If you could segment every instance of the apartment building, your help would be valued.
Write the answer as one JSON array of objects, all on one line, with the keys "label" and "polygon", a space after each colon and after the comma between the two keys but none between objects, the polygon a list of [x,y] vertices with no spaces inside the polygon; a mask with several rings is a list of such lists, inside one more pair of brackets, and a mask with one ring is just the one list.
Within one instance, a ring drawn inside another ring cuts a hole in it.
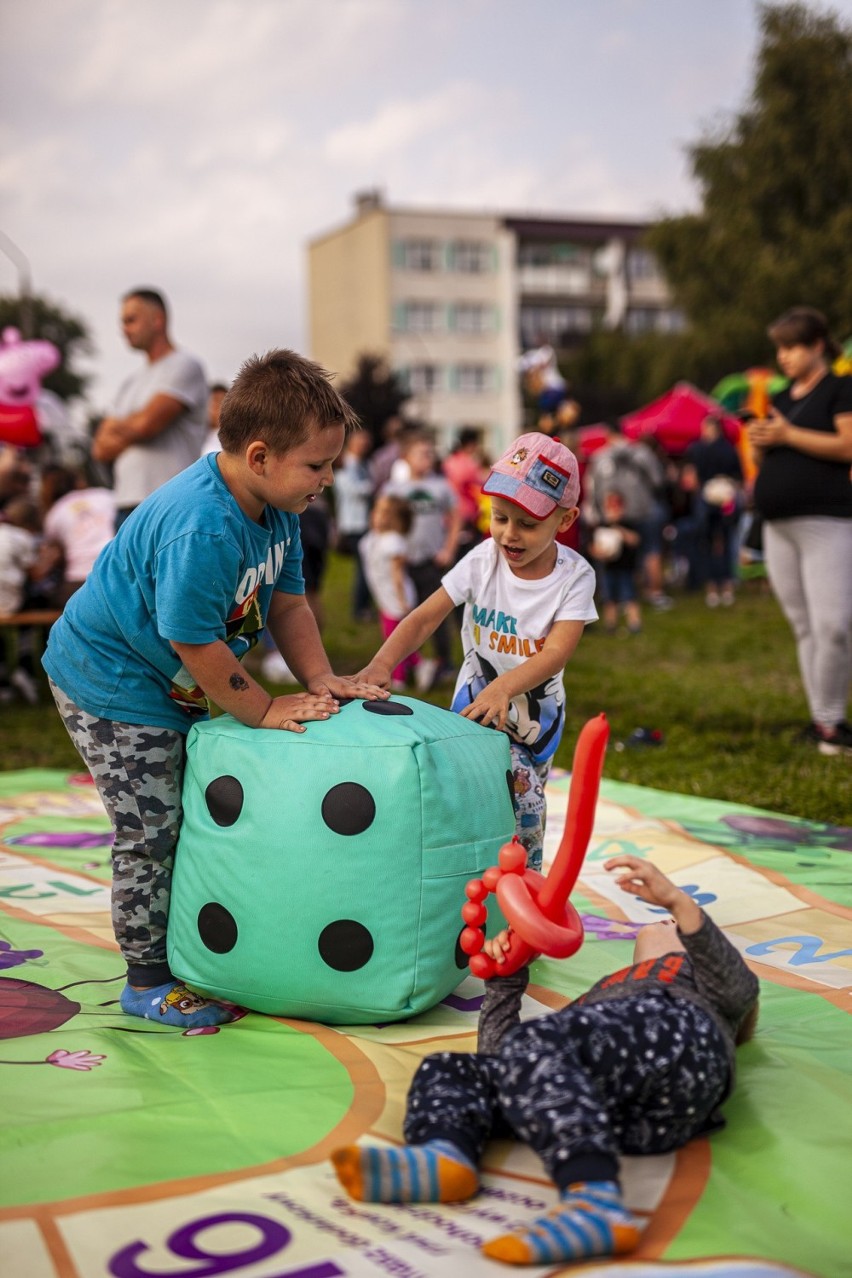
[{"label": "apartment building", "polygon": [[631,332],[674,329],[681,324],[653,258],[640,244],[645,223],[517,217],[506,214],[410,209],[388,206],[376,190],[356,196],[354,217],[343,226],[309,242],[310,355],[343,377],[352,374],[362,353],[382,355],[412,393],[404,412],[435,427],[441,448],[448,447],[459,427],[480,428],[490,452],[499,452],[522,427],[522,397],[517,365],[522,350],[547,343],[558,350],[568,350],[599,325]]}]

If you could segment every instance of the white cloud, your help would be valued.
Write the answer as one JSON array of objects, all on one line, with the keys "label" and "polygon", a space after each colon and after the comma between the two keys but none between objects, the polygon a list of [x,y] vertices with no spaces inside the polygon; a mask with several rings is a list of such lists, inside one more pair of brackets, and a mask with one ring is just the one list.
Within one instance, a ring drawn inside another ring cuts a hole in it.
[{"label": "white cloud", "polygon": [[[176,338],[204,357],[213,376],[229,376],[252,349],[304,342],[306,241],[349,217],[353,191],[378,184],[392,204],[630,215],[681,205],[691,196],[682,145],[699,137],[704,119],[742,106],[754,44],[754,12],[740,0],[721,0],[711,7],[670,0],[600,0],[595,6],[540,0],[322,0],[21,0],[6,7],[0,62],[8,106],[0,138],[1,226],[30,260],[35,286],[90,322],[99,348],[94,401],[103,405],[134,360],[116,332],[116,303],[122,289],[142,281],[161,286],[173,302]],[[4,261],[0,287],[14,288],[14,267]],[[852,16],[852,0],[839,0],[839,6]]]},{"label": "white cloud", "polygon": [[368,119],[347,123],[332,131],[326,139],[323,148],[327,160],[353,166],[374,164],[379,160],[392,161],[395,154],[433,136],[443,150],[451,149],[455,144],[455,128],[468,128],[472,121],[488,117],[487,113],[493,97],[485,87],[466,82],[450,83],[419,98],[393,98],[384,102]]}]

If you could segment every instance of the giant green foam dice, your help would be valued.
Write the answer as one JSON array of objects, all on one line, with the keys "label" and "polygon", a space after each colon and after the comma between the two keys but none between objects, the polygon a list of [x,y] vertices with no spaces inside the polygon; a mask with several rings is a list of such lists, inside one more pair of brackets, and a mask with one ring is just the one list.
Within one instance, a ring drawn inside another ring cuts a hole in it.
[{"label": "giant green foam dice", "polygon": [[[465,883],[496,862],[499,849],[514,834],[510,755],[506,736],[414,698],[383,702],[350,701],[328,721],[307,724],[305,734],[247,728],[228,715],[195,725],[189,733],[183,797],[184,817],[175,863],[168,935],[169,958],[174,974],[197,988],[261,1012],[343,1024],[405,1019],[434,1005],[452,991],[466,973],[466,958],[458,947]],[[497,920],[489,917],[489,932],[496,932]]]}]

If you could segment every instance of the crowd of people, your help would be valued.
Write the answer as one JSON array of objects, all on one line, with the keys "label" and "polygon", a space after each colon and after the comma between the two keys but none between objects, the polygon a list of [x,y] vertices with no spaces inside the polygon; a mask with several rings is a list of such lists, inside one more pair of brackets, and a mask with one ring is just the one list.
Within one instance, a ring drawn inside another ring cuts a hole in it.
[{"label": "crowd of people", "polygon": [[[644,612],[669,610],[680,593],[701,592],[709,609],[734,605],[744,564],[767,575],[794,632],[811,718],[804,735],[829,753],[833,743],[848,747],[844,694],[849,682],[848,625],[852,605],[835,583],[820,538],[824,533],[839,541],[852,530],[848,493],[848,378],[837,378],[828,367],[834,345],[821,315],[797,307],[770,331],[793,386],[777,398],[772,429],[754,424],[752,453],[764,459],[755,485],[746,482],[741,452],[726,435],[720,418],[710,414],[682,456],[668,455],[652,435],[628,441],[616,422],[599,422],[592,435],[568,424],[559,435],[580,461],[580,517],[563,539],[592,563],[604,634],[632,636],[642,631]],[[229,387],[220,381],[208,386],[201,362],[175,344],[163,295],[146,288],[132,290],[121,300],[120,323],[126,342],[145,359],[119,388],[111,410],[94,431],[88,456],[75,465],[44,463],[22,451],[0,446],[0,614],[62,606],[87,575],[100,550],[138,504],[199,457],[219,450],[219,413]],[[354,621],[379,625],[384,638],[440,585],[443,575],[489,533],[489,501],[481,489],[491,461],[481,431],[463,427],[443,457],[430,430],[392,416],[379,439],[363,427],[352,430],[334,466],[334,484],[299,516],[306,596],[321,629],[323,622],[322,585],[331,548],[352,560],[351,615]],[[414,653],[394,671],[393,688],[425,690],[454,678],[452,647],[462,617],[459,609],[441,622],[423,653]],[[0,649],[0,701],[38,699],[32,633],[21,626],[9,661]],[[269,680],[288,684],[294,675],[270,640],[264,639],[260,669]],[[802,467],[807,496],[779,499],[779,483]],[[815,529],[802,529],[801,520],[818,520]]]}]

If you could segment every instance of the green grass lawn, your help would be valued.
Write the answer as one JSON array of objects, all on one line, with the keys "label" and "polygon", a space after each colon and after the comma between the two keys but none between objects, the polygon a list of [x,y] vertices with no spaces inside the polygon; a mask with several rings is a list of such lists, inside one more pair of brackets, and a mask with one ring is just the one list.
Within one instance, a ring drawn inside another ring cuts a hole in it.
[{"label": "green grass lawn", "polygon": [[[700,596],[676,595],[676,607],[668,613],[646,611],[641,635],[608,637],[599,625],[590,626],[566,671],[567,729],[555,763],[569,768],[576,736],[587,718],[605,712],[612,732],[604,770],[607,778],[693,795],[737,802],[828,823],[852,825],[852,758],[826,758],[796,737],[808,718],[797,669],[791,634],[764,582],[754,581],[742,585],[735,608],[709,611]],[[0,706],[0,771],[38,766],[76,768],[79,763],[45,689],[43,706]],[[379,646],[379,626],[352,622],[349,617],[350,561],[334,555],[324,585],[325,641],[333,665],[339,673],[355,672]],[[661,730],[665,743],[660,747],[616,748],[640,725]],[[428,699],[447,705],[452,688],[437,688]]]}]

